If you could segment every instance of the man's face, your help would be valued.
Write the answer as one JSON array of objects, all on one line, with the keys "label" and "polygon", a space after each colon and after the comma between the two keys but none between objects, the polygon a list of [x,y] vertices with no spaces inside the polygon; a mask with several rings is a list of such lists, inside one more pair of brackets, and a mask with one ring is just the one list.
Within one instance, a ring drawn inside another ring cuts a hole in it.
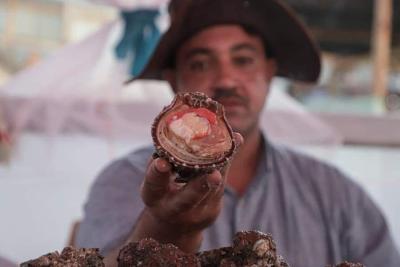
[{"label": "man's face", "polygon": [[267,60],[263,43],[259,37],[246,33],[242,27],[234,25],[221,25],[208,28],[198,33],[184,43],[177,52],[176,63],[176,70],[167,74],[169,81],[176,92],[190,92],[199,91],[204,93],[224,105],[227,118],[233,129],[245,136],[258,129],[259,115],[264,105],[270,82],[275,73],[275,63],[272,59]]}]

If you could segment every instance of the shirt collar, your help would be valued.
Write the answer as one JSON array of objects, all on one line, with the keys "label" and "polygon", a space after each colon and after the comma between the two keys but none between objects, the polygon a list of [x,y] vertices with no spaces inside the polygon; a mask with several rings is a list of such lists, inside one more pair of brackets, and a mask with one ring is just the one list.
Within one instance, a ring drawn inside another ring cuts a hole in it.
[{"label": "shirt collar", "polygon": [[[261,143],[262,149],[260,158],[256,168],[256,172],[254,177],[246,191],[245,195],[254,190],[260,186],[260,183],[266,182],[266,177],[267,175],[270,171],[272,167],[272,163],[271,146],[264,133],[262,131],[261,136]],[[225,190],[225,191],[230,193],[231,194],[236,195],[236,193],[233,189],[226,185]]]}]

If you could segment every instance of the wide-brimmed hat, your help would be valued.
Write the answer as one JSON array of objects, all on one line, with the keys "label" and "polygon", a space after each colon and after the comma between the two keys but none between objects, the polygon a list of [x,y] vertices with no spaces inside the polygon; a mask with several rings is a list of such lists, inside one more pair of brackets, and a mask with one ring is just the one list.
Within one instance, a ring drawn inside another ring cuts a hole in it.
[{"label": "wide-brimmed hat", "polygon": [[318,79],[321,65],[319,49],[301,21],[296,16],[293,10],[280,0],[172,0],[176,3],[172,12],[170,28],[164,33],[147,65],[139,75],[129,80],[144,79],[150,79],[163,80],[162,71],[174,67],[175,55],[177,50],[183,42],[202,30],[213,25],[226,24],[236,24],[249,27],[257,32],[262,38],[268,51],[272,51],[272,55],[277,61],[277,75],[300,81],[313,82]]}]

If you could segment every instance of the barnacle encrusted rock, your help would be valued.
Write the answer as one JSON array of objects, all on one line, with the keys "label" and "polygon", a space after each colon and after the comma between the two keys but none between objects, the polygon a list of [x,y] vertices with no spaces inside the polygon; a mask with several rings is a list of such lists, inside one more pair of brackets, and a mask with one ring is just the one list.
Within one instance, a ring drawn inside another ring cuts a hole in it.
[{"label": "barnacle encrusted rock", "polygon": [[36,259],[25,262],[20,265],[22,267],[104,267],[103,258],[99,253],[99,249],[95,248],[82,248],[78,249],[73,247],[65,247],[61,253],[55,252],[49,253],[40,257]]},{"label": "barnacle encrusted rock", "polygon": [[150,238],[143,239],[138,242],[132,242],[121,249],[118,258],[118,267],[133,267],[137,266],[150,267],[166,267],[171,266],[200,267],[286,267],[290,266],[276,253],[276,248],[271,236],[257,231],[246,231],[236,233],[232,246],[202,252],[195,254],[184,253],[175,246],[171,244],[161,244],[155,240]]},{"label": "barnacle encrusted rock", "polygon": [[234,267],[288,267],[289,266],[276,251],[276,247],[271,235],[256,231],[242,231],[236,233],[234,238],[232,247],[223,247],[223,248],[197,253],[203,267],[223,267],[225,266]]},{"label": "barnacle encrusted rock", "polygon": [[346,261],[344,262],[343,262],[337,265],[331,266],[333,265],[326,266],[329,267],[366,267],[363,264],[359,263],[354,263]]},{"label": "barnacle encrusted rock", "polygon": [[[127,244],[119,251],[118,262],[118,267],[227,267],[290,267],[281,256],[277,254],[276,246],[270,234],[265,234],[258,231],[242,231],[236,233],[231,246],[200,252],[195,254],[191,253],[185,253],[173,244],[162,244],[151,238],[144,238],[137,242],[131,242]],[[36,259],[22,263],[20,266],[25,267],[104,267],[103,258],[99,253],[99,249],[78,249],[71,247],[65,247],[61,254],[56,251],[42,256]],[[325,267],[365,267],[362,263],[352,263],[347,261],[336,265],[328,265]]]},{"label": "barnacle encrusted rock", "polygon": [[155,240],[150,238],[146,238],[136,242],[132,242],[123,247],[119,253],[118,260],[118,267],[134,267],[138,266],[147,267],[200,267],[200,262],[194,254],[189,254],[185,253],[172,244],[161,244]]},{"label": "barnacle encrusted rock", "polygon": [[223,168],[229,161],[235,152],[236,146],[233,136],[232,130],[226,119],[222,105],[201,93],[183,93],[177,95],[169,106],[165,107],[161,113],[156,117],[152,127],[152,134],[154,145],[156,149],[156,155],[167,159],[173,166],[182,179],[188,179],[193,176],[216,169]]}]

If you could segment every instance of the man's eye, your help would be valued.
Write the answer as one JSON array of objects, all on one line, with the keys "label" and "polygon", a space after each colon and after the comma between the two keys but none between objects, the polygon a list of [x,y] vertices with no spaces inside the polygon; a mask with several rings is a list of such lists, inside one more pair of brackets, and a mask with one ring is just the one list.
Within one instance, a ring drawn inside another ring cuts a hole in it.
[{"label": "man's eye", "polygon": [[250,65],[254,63],[254,58],[250,57],[242,56],[238,57],[235,57],[234,59],[234,63],[239,66],[245,66]]},{"label": "man's eye", "polygon": [[205,71],[208,67],[208,63],[205,61],[193,61],[189,63],[189,67],[191,71]]}]

